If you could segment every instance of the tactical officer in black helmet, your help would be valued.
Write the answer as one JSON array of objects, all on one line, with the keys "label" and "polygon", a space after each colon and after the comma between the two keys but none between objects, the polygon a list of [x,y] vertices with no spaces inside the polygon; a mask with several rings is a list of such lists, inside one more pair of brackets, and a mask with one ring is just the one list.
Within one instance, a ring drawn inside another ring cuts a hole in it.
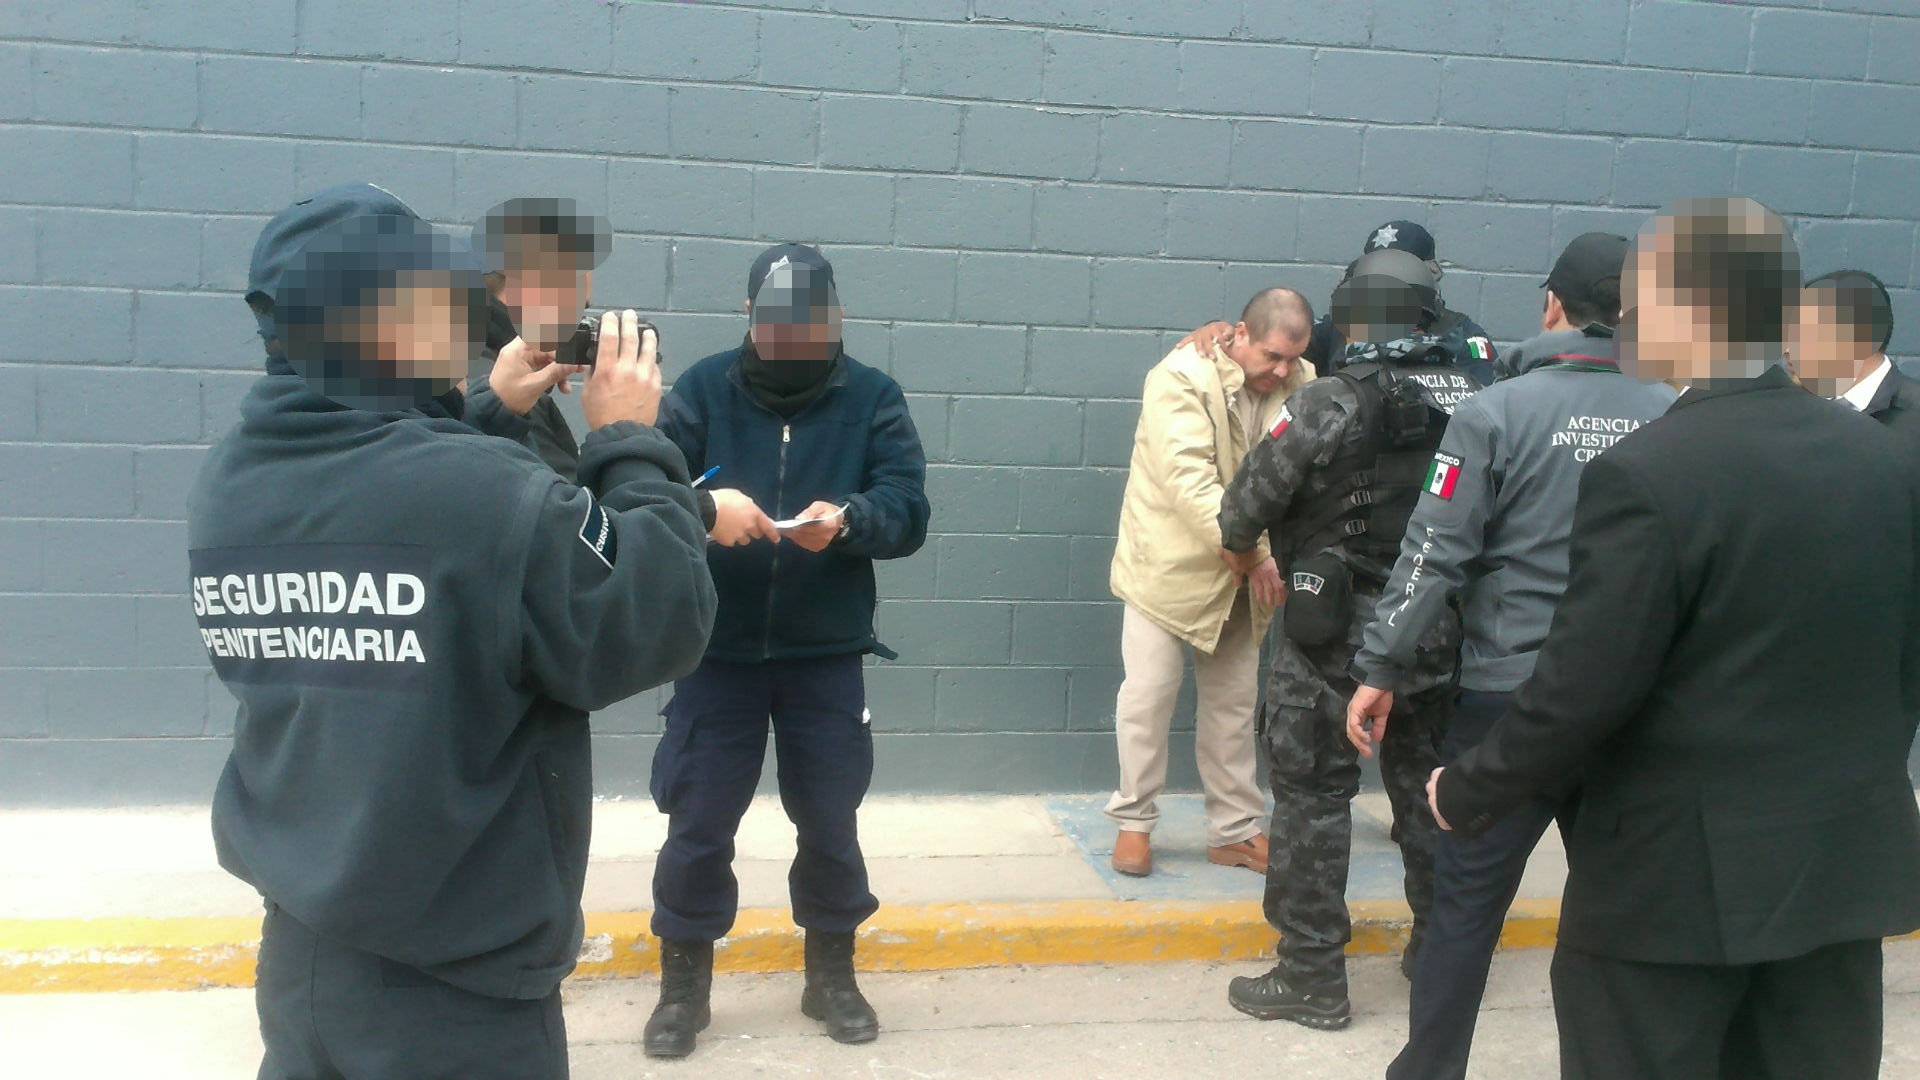
[{"label": "tactical officer in black helmet", "polygon": [[[1479,386],[1491,385],[1503,373],[1496,363],[1499,355],[1487,331],[1470,317],[1448,307],[1438,288],[1444,272],[1437,258],[1435,242],[1428,230],[1414,222],[1396,219],[1369,231],[1360,259],[1380,250],[1397,250],[1413,256],[1426,267],[1414,283],[1421,303],[1413,328],[1438,339],[1454,357],[1461,370]],[[1321,316],[1312,325],[1308,346],[1303,356],[1317,374],[1329,374],[1345,364],[1348,339],[1329,313]],[[1178,344],[1184,346],[1216,339],[1233,329],[1230,322],[1215,322],[1199,328]],[[1347,267],[1342,284],[1352,277],[1360,258]]]},{"label": "tactical officer in black helmet", "polygon": [[[1419,329],[1440,339],[1452,352],[1461,368],[1481,386],[1495,382],[1497,353],[1486,331],[1469,316],[1449,308],[1438,290],[1442,272],[1433,235],[1417,222],[1398,220],[1386,222],[1369,232],[1363,244],[1362,257],[1380,250],[1399,250],[1412,255],[1427,265],[1431,280],[1418,286],[1422,294],[1422,315],[1416,325]],[[1330,316],[1324,316],[1315,323],[1305,357],[1323,374],[1342,367],[1347,338],[1334,324]]]},{"label": "tactical officer in black helmet", "polygon": [[[1454,406],[1477,388],[1436,336],[1415,332],[1433,276],[1421,259],[1401,250],[1385,249],[1363,256],[1333,297],[1333,319],[1350,344],[1339,370],[1298,390],[1225,493],[1219,522],[1228,560],[1253,561],[1260,533],[1268,530],[1289,591],[1267,691],[1260,744],[1267,757],[1274,800],[1265,906],[1269,922],[1282,933],[1278,965],[1265,976],[1232,980],[1231,1005],[1259,1019],[1286,1019],[1324,1030],[1344,1027],[1351,1019],[1343,951],[1352,934],[1345,898],[1351,840],[1351,804],[1361,778],[1356,749],[1344,736],[1344,707],[1355,687],[1348,669],[1397,555],[1418,494],[1433,483],[1433,457]],[[1381,749],[1381,768],[1406,869],[1406,894],[1415,916],[1409,955],[1417,948],[1431,902],[1435,825],[1424,796],[1450,699],[1460,637],[1457,618],[1450,613],[1423,636]]]}]

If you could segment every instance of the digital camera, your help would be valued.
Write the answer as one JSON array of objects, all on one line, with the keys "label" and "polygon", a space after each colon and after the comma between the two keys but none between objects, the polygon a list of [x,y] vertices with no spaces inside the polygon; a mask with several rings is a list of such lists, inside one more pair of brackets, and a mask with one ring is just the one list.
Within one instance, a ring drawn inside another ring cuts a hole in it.
[{"label": "digital camera", "polygon": [[[602,317],[606,314],[606,309],[589,308],[583,313],[572,334],[556,351],[555,363],[591,367],[595,364]],[[658,348],[659,329],[645,319],[637,321],[637,333],[652,329],[656,337],[656,348]]]}]

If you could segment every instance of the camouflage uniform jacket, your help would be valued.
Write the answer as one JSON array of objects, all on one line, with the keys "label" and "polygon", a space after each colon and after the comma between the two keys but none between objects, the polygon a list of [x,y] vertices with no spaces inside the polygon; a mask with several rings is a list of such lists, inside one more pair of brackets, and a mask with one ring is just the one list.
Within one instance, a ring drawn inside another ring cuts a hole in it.
[{"label": "camouflage uniform jacket", "polygon": [[[1341,456],[1364,453],[1372,433],[1359,422],[1359,394],[1342,378],[1316,379],[1291,396],[1270,433],[1253,449],[1223,497],[1219,522],[1223,546],[1234,552],[1253,551],[1262,532],[1269,532],[1283,578],[1290,563],[1319,552],[1296,550],[1300,538],[1288,536],[1283,525],[1292,504],[1325,491],[1324,476]],[[1287,673],[1312,684],[1344,681],[1345,669],[1361,645],[1361,634],[1391,571],[1391,563],[1360,556],[1341,543],[1332,547],[1353,571],[1353,609],[1348,641],[1305,651],[1281,634],[1274,656],[1274,678],[1280,683],[1292,682]],[[1457,617],[1441,619],[1421,641],[1415,662],[1398,688],[1409,694],[1448,683],[1453,675],[1459,643],[1459,625]],[[1368,346],[1350,347],[1349,364],[1372,358],[1361,354]]]}]

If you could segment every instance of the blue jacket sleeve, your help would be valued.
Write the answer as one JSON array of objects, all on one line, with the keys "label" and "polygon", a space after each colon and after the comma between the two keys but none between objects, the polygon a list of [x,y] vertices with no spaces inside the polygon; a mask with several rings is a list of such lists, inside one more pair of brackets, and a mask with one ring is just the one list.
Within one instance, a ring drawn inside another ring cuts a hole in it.
[{"label": "blue jacket sleeve", "polygon": [[663,397],[656,428],[680,449],[691,475],[698,476],[707,468],[705,448],[707,427],[707,418],[682,379]]},{"label": "blue jacket sleeve", "polygon": [[920,549],[925,540],[931,510],[925,492],[926,462],[921,442],[900,388],[890,381],[877,407],[867,446],[864,490],[847,495],[848,530],[836,547],[847,554],[877,559],[906,558]]},{"label": "blue jacket sleeve", "polygon": [[[679,448],[692,476],[699,476],[706,471],[706,446],[707,424],[705,413],[696,402],[695,395],[688,391],[684,377],[662,400],[656,428]],[[717,509],[709,488],[703,486],[695,491],[697,509],[704,527],[711,530],[716,523]]]}]

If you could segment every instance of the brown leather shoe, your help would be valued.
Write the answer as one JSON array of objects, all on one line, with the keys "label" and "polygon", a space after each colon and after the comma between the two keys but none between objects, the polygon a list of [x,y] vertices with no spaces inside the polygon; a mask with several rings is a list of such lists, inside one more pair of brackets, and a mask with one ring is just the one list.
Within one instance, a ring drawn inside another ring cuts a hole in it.
[{"label": "brown leather shoe", "polygon": [[1142,878],[1152,873],[1152,855],[1149,834],[1137,831],[1121,830],[1117,837],[1112,858],[1112,866],[1119,873]]},{"label": "brown leather shoe", "polygon": [[1269,850],[1267,836],[1257,835],[1239,843],[1210,847],[1208,854],[1209,861],[1217,865],[1246,868],[1262,874],[1267,871]]}]

